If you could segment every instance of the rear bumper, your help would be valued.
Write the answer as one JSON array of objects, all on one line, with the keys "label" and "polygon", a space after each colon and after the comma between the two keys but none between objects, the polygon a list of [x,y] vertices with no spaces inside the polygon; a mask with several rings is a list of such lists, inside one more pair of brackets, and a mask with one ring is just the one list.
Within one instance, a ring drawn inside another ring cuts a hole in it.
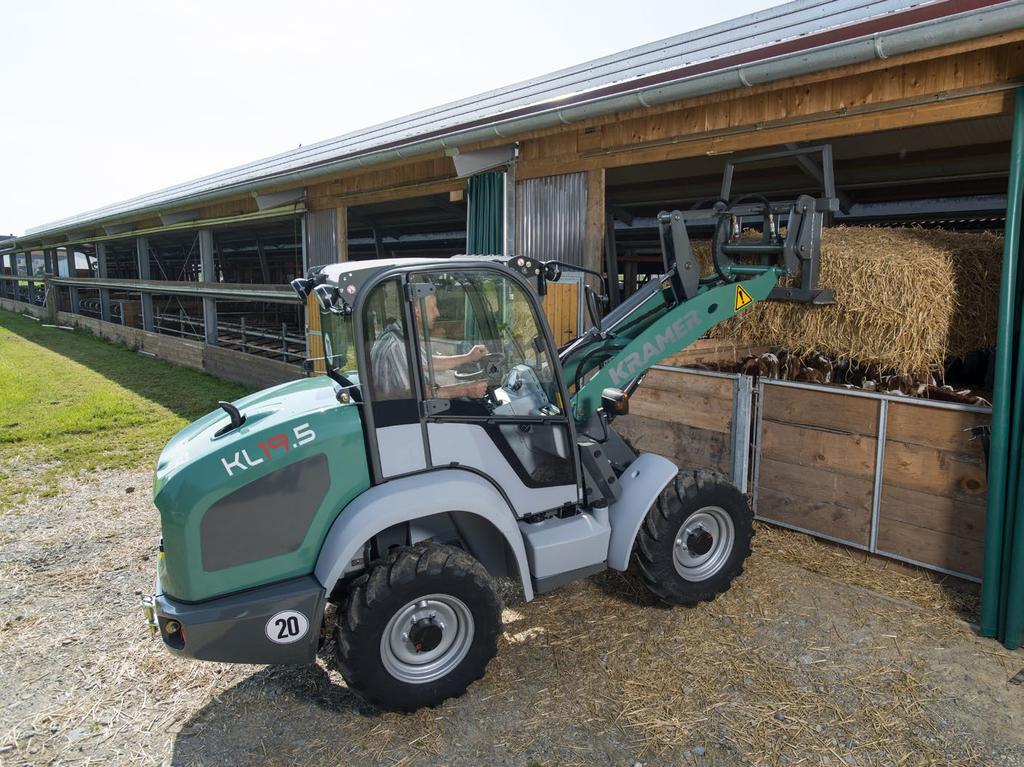
[{"label": "rear bumper", "polygon": [[319,645],[326,593],[315,578],[306,576],[194,604],[175,601],[163,592],[157,579],[155,595],[144,599],[142,606],[149,626],[159,633],[167,649],[175,654],[200,660],[260,664],[300,664],[313,662]]}]

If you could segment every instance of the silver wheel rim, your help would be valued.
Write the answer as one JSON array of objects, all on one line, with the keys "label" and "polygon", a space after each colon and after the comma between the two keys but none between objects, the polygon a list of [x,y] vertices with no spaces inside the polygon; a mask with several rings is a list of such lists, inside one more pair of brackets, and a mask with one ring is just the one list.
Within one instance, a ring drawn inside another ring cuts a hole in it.
[{"label": "silver wheel rim", "polygon": [[696,511],[686,518],[675,536],[673,548],[673,563],[678,574],[686,581],[697,582],[706,580],[719,571],[728,559],[734,544],[735,534],[733,522],[728,513],[719,506],[707,506]]},{"label": "silver wheel rim", "polygon": [[452,596],[443,594],[431,594],[413,600],[396,612],[386,626],[381,639],[380,652],[384,667],[392,676],[401,681],[416,684],[428,683],[442,678],[458,666],[468,653],[474,636],[474,621],[471,612],[464,602]]}]

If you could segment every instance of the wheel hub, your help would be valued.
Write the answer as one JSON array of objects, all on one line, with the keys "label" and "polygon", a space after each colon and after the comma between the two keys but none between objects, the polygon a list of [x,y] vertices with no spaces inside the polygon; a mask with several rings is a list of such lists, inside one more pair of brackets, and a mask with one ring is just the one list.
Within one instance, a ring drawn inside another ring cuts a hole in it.
[{"label": "wheel hub", "polygon": [[443,638],[443,629],[436,623],[434,618],[426,618],[415,621],[409,633],[411,642],[417,653],[429,652],[435,649],[441,642]]},{"label": "wheel hub", "polygon": [[442,594],[431,594],[411,601],[397,611],[388,622],[381,637],[380,650],[382,664],[390,674],[401,681],[420,684],[437,680],[452,671],[468,654],[474,635],[474,622],[472,614],[466,604],[454,596]]},{"label": "wheel hub", "polygon": [[735,529],[731,518],[725,510],[716,506],[708,506],[697,510],[688,516],[683,522],[675,536],[673,548],[673,563],[678,574],[685,580],[692,582],[704,581],[718,572],[729,559],[735,541]]},{"label": "wheel hub", "polygon": [[705,554],[712,548],[714,541],[714,537],[702,527],[687,535],[686,545],[689,551],[696,556],[700,556]]}]

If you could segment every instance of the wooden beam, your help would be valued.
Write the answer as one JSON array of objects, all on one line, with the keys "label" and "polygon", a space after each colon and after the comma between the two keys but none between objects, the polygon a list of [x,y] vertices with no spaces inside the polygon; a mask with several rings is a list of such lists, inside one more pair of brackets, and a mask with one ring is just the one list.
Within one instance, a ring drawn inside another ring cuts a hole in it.
[{"label": "wooden beam", "polygon": [[696,132],[660,142],[621,146],[592,154],[521,161],[519,168],[520,178],[530,178],[603,168],[618,167],[717,154],[722,154],[780,145],[796,141],[807,142],[959,120],[1008,114],[1012,105],[1013,90],[1008,89],[993,92],[910,105],[884,105],[859,113],[840,110],[800,120],[788,120],[778,124],[760,123],[718,131]]},{"label": "wooden beam", "polygon": [[[602,168],[587,171],[587,193],[586,216],[584,243],[583,266],[598,272],[604,272],[603,248],[604,249],[606,219],[605,204],[605,172]],[[597,285],[595,280],[589,280],[595,290],[601,291],[601,286]]]},{"label": "wooden beam", "polygon": [[348,208],[343,205],[336,207],[335,235],[337,251],[336,261],[340,263],[349,261],[348,246]]}]

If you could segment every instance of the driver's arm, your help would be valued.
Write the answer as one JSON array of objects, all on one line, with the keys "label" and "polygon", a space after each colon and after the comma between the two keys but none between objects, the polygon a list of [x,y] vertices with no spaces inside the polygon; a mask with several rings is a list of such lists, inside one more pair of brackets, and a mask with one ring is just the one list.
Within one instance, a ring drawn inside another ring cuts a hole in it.
[{"label": "driver's arm", "polygon": [[435,388],[435,397],[447,399],[463,396],[473,399],[480,399],[484,397],[487,391],[487,382],[482,380],[461,383],[445,386],[439,386]]},{"label": "driver's arm", "polygon": [[443,355],[432,355],[431,361],[435,371],[442,371],[449,370],[463,364],[476,361],[484,357],[489,353],[486,347],[481,344],[477,344],[464,354],[447,356]]}]

